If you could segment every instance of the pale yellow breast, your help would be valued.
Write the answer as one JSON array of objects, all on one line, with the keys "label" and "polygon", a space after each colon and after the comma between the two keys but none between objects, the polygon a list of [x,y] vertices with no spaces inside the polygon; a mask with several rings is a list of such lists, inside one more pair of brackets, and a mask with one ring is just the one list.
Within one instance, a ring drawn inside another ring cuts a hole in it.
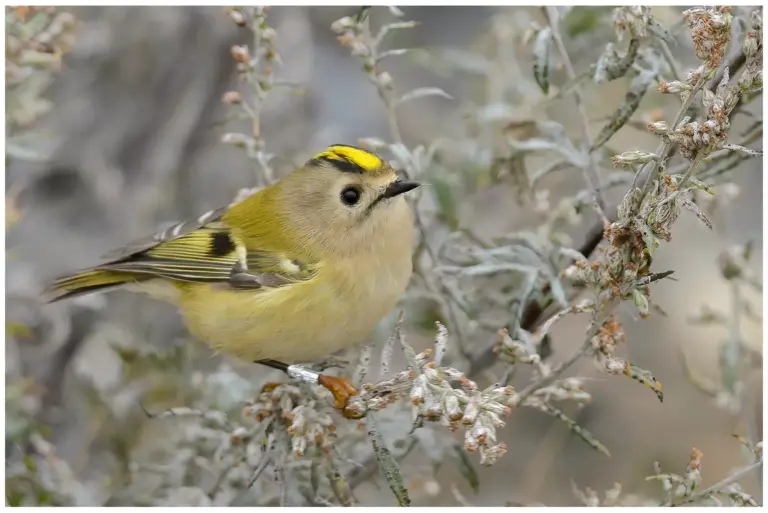
[{"label": "pale yellow breast", "polygon": [[237,356],[245,360],[274,359],[290,363],[316,361],[337,351],[366,341],[378,322],[393,309],[407,287],[411,274],[412,228],[410,222],[398,226],[398,233],[379,233],[390,238],[378,239],[355,255],[322,263],[315,278],[309,281],[274,289],[255,291],[238,291],[218,289],[209,285],[193,285],[183,292],[180,306],[190,329],[194,334],[217,350]]}]

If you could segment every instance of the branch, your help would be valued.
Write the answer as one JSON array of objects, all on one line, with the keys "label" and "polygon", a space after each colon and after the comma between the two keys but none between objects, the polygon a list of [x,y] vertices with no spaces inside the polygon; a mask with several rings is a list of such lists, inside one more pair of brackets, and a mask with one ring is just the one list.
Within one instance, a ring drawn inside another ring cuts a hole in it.
[{"label": "branch", "polygon": [[[601,181],[597,164],[593,152],[590,150],[593,146],[593,140],[590,132],[589,123],[589,119],[580,86],[576,83],[573,87],[572,90],[580,115],[584,137],[584,143],[589,161],[588,166],[583,167],[584,176],[587,184],[593,192],[600,209],[605,209],[605,202],[601,188]],[[574,69],[561,36],[559,25],[559,13],[556,6],[547,6],[546,10],[553,37],[556,43],[568,76],[571,81],[577,82],[577,76]]]},{"label": "branch", "polygon": [[687,497],[685,501],[675,504],[669,504],[669,506],[675,507],[691,503],[709,496],[715,493],[722,488],[737,481],[750,472],[762,466],[763,461],[761,460],[743,468],[720,481],[701,491]]}]

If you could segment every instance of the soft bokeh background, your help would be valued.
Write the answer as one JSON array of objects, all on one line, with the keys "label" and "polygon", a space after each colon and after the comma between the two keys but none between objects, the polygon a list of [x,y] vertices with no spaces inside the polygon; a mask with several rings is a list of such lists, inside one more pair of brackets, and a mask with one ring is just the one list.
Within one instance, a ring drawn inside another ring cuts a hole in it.
[{"label": "soft bokeh background", "polygon": [[[30,327],[30,332],[10,334],[6,343],[6,384],[30,375],[52,391],[42,399],[38,419],[50,426],[49,437],[84,484],[94,505],[107,499],[99,489],[119,464],[115,454],[130,449],[109,442],[109,430],[141,430],[144,437],[163,437],[163,431],[138,415],[123,423],[105,422],[89,398],[90,389],[108,390],[123,379],[124,363],[113,347],[168,346],[187,338],[179,317],[171,308],[121,292],[93,300],[93,309],[74,310],[66,305],[39,306],[34,296],[52,276],[93,263],[104,251],[155,230],[159,224],[194,215],[229,202],[240,188],[253,186],[256,166],[242,150],[219,142],[222,132],[245,129],[244,125],[221,127],[227,112],[220,97],[237,84],[229,47],[249,39],[219,8],[88,8],[69,10],[80,22],[73,46],[49,92],[52,109],[37,125],[45,135],[34,141],[41,152],[52,152],[47,163],[9,161],[5,183],[20,217],[6,234],[6,313],[8,321]],[[586,361],[570,373],[587,376],[593,403],[573,416],[611,449],[611,459],[592,450],[556,420],[530,410],[515,411],[501,434],[510,451],[496,466],[479,469],[480,494],[474,495],[457,470],[447,463],[431,482],[431,466],[417,449],[402,466],[416,505],[457,505],[449,487],[454,483],[471,504],[540,503],[548,505],[576,505],[570,482],[601,491],[620,481],[626,493],[654,493],[654,486],[643,481],[656,460],[666,469],[683,472],[693,445],[704,451],[704,485],[717,481],[746,460],[732,434],[762,428],[761,373],[753,370],[745,379],[747,401],[743,411],[730,414],[686,380],[678,355],[682,347],[700,376],[719,381],[718,345],[726,334],[724,327],[692,327],[687,319],[703,302],[726,312],[730,307],[727,283],[718,275],[717,256],[727,247],[753,239],[756,253],[750,264],[762,275],[762,160],[747,161],[731,177],[740,190],[738,199],[716,214],[713,232],[687,212],[675,223],[672,243],[663,244],[654,263],[656,270],[675,269],[675,280],[656,284],[653,295],[669,314],[635,322],[628,310],[623,313],[629,336],[625,354],[664,383],[665,403],[631,380],[599,373]],[[286,166],[301,162],[331,142],[355,143],[359,137],[390,138],[384,108],[354,57],[336,41],[329,25],[354,8],[274,7],[268,13],[283,62],[275,76],[300,85],[303,92],[275,89],[266,100],[261,124],[266,146]],[[391,47],[502,53],[507,80],[515,82],[516,95],[507,99],[520,120],[549,117],[563,123],[573,140],[580,138],[580,123],[571,97],[546,101],[532,78],[530,52],[510,35],[507,45],[496,44],[505,26],[521,31],[543,21],[540,10],[517,8],[457,7],[405,7],[406,17],[422,23],[417,29],[393,33]],[[432,69],[419,59],[405,56],[384,61],[400,92],[425,85],[441,87],[456,99],[425,98],[399,111],[399,124],[408,145],[467,137],[463,114],[490,92],[476,74]],[[460,220],[484,236],[499,235],[537,222],[530,205],[518,206],[510,183],[474,189],[460,198]],[[568,44],[577,70],[595,62],[607,41],[613,40],[609,13]],[[625,95],[626,79],[585,88],[592,131],[597,132]],[[673,51],[683,70],[697,65],[677,8],[655,8],[654,14],[681,36]],[[580,345],[584,326],[574,317],[553,331],[554,361]],[[610,143],[611,148],[654,150],[658,140],[638,128],[626,126]],[[379,478],[360,485],[355,492],[362,504],[393,505],[389,489]],[[582,187],[581,175],[574,170],[546,178],[553,197]],[[650,91],[634,117],[641,121],[674,101]],[[763,334],[758,323],[743,325],[745,339],[759,351]],[[374,25],[392,19],[386,8],[373,11]],[[122,412],[135,409],[138,394],[123,397]],[[734,134],[752,122],[743,115],[734,122]],[[757,493],[755,475],[741,480],[748,490]],[[553,70],[553,85],[565,81],[562,70]],[[265,372],[233,364],[246,375]],[[760,118],[761,97],[749,109]],[[749,297],[759,309],[761,297]],[[577,242],[585,228],[573,232]],[[202,347],[203,363],[211,360]]]}]

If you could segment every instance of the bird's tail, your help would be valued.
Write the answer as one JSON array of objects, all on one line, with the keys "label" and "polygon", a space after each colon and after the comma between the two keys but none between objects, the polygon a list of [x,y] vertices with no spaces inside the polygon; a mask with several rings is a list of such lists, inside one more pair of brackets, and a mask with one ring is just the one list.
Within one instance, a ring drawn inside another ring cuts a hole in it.
[{"label": "bird's tail", "polygon": [[143,278],[134,273],[120,272],[96,268],[90,268],[56,279],[43,294],[44,301],[50,303],[95,292],[104,292],[118,287],[122,285],[139,281]]}]

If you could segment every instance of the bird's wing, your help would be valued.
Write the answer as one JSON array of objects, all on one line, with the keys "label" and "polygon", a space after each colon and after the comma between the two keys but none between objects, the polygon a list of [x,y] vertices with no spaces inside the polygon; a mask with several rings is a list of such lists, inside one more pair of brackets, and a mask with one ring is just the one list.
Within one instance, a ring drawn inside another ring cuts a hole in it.
[{"label": "bird's wing", "polygon": [[111,260],[96,268],[100,270],[134,273],[138,275],[154,276],[178,281],[208,283],[224,283],[236,288],[249,288],[276,287],[308,279],[314,274],[314,266],[308,262],[301,262],[287,255],[266,251],[248,249],[221,219],[228,207],[207,212],[195,220],[178,223],[152,236],[130,244],[104,255]]}]

